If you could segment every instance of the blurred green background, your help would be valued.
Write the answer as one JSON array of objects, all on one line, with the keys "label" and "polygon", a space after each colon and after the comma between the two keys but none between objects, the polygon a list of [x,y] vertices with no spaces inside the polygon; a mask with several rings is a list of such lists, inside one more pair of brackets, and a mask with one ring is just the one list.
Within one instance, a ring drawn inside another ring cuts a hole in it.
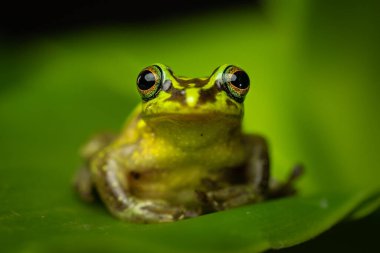
[{"label": "blurred green background", "polygon": [[[169,7],[175,2],[161,3],[156,12],[149,12],[153,17],[144,19],[144,8],[124,10],[133,17],[125,22],[98,23],[55,30],[53,25],[47,32],[2,36],[0,47],[0,241],[4,252],[105,252],[253,252],[294,246],[283,251],[299,252],[343,249],[347,252],[373,248],[376,244],[373,230],[380,225],[379,210],[372,214],[380,204],[380,172],[377,160],[380,140],[379,101],[379,4],[375,1],[277,1],[236,2],[214,1],[204,7],[199,0],[182,7]],[[128,114],[140,100],[134,84],[136,77],[141,68],[156,62],[167,64],[179,75],[192,76],[207,76],[219,65],[229,63],[241,66],[251,76],[252,88],[245,102],[244,130],[264,134],[270,143],[274,178],[283,179],[295,162],[302,162],[306,167],[306,173],[299,183],[300,194],[296,197],[249,206],[172,224],[142,226],[123,223],[112,218],[101,205],[88,206],[80,202],[71,189],[72,174],[80,164],[78,149],[92,134],[104,130],[118,131]],[[91,7],[80,10],[91,14]]]}]

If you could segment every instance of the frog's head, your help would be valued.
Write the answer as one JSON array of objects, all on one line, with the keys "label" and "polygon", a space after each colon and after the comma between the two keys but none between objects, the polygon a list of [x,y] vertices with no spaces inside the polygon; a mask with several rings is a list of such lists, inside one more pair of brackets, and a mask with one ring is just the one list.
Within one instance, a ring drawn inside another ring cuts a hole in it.
[{"label": "frog's head", "polygon": [[[171,139],[176,136],[178,141],[183,141],[190,145],[203,143],[206,144],[207,140],[211,141],[224,135],[228,135],[232,132],[240,133],[241,121],[243,114],[243,101],[249,89],[250,82],[247,73],[237,66],[225,64],[215,69],[209,77],[199,78],[190,78],[175,75],[171,69],[162,64],[154,64],[143,69],[138,76],[137,81],[137,87],[142,99],[142,109],[141,116],[147,124],[154,127],[161,134],[171,135]],[[198,135],[202,137],[200,141]]]},{"label": "frog's head", "polygon": [[249,76],[240,68],[233,65],[223,65],[214,70],[210,77],[200,78],[191,78],[176,76],[171,69],[162,64],[155,64],[142,70],[138,76],[137,81],[137,87],[143,101],[142,114],[143,117],[178,117],[190,120],[193,118],[206,116],[207,118],[219,116],[241,118],[243,114],[243,101],[249,89]]}]

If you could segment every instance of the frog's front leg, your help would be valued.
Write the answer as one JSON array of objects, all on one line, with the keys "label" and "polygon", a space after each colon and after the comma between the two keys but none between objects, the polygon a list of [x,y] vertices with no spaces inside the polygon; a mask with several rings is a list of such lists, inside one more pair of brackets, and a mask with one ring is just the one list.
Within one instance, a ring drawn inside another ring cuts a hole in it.
[{"label": "frog's front leg", "polygon": [[[239,206],[250,203],[254,203],[264,199],[281,197],[291,195],[295,193],[293,183],[301,174],[303,170],[302,166],[296,166],[291,173],[287,181],[282,183],[276,182],[270,179],[270,162],[267,142],[264,138],[258,135],[250,135],[246,137],[247,142],[246,145],[249,150],[250,158],[247,164],[242,166],[244,168],[236,168],[231,170],[236,170],[241,174],[237,176],[246,180],[244,183],[232,183],[225,187],[217,188],[204,191],[197,191],[199,199],[203,204],[205,212],[210,212],[223,210]],[[229,178],[231,182],[236,180],[233,178]],[[232,175],[236,175],[236,173],[232,173]]]},{"label": "frog's front leg", "polygon": [[[245,139],[249,156],[248,162],[239,167],[228,169],[226,176],[227,186],[214,186],[215,189],[206,186],[206,190],[197,191],[198,197],[203,204],[204,212],[209,212],[218,211],[260,201],[265,198],[268,192],[270,173],[270,167],[268,145],[263,137],[256,135],[248,135]],[[212,185],[212,183],[208,183],[208,185]]]},{"label": "frog's front leg", "polygon": [[123,220],[144,223],[148,223],[169,222],[186,218],[188,214],[181,207],[173,206],[164,200],[148,199],[142,199],[137,197],[133,194],[133,190],[129,182],[129,175],[133,174],[133,172],[125,168],[115,152],[111,151],[106,153],[101,154],[93,161],[92,168],[93,177],[98,191],[102,200],[106,205],[109,211],[115,216]]}]

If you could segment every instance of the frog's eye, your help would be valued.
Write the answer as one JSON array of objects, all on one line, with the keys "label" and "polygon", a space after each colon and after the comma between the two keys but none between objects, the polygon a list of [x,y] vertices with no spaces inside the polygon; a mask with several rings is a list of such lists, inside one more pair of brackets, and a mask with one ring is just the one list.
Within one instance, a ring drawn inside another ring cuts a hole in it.
[{"label": "frog's eye", "polygon": [[250,81],[248,76],[247,73],[238,67],[234,66],[228,66],[224,71],[222,77],[224,87],[227,93],[238,102],[242,102],[243,101],[245,96],[248,92],[250,85]]},{"label": "frog's eye", "polygon": [[147,101],[155,97],[160,89],[162,81],[162,73],[161,69],[157,66],[156,65],[152,65],[142,70],[138,76],[137,80],[137,84],[138,90],[143,100]]}]

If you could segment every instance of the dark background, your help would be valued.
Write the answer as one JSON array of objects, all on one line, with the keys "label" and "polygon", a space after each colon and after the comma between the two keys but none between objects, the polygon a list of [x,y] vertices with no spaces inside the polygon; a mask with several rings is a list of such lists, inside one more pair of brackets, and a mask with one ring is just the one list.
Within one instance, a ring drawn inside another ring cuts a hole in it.
[{"label": "dark background", "polygon": [[143,1],[79,1],[72,3],[61,1],[41,2],[43,1],[29,1],[21,2],[17,1],[4,4],[2,8],[2,18],[3,34],[7,39],[14,40],[20,40],[34,38],[42,35],[51,34],[57,34],[66,31],[88,27],[127,24],[144,24],[148,25],[152,22],[159,22],[165,20],[172,20],[184,18],[191,18],[194,12],[199,13],[211,11],[214,9],[225,10],[228,14],[228,9],[235,8],[239,8],[245,5],[259,9],[261,8],[262,4],[260,0],[237,0],[233,1],[223,0],[212,0],[204,1],[200,0],[188,1],[179,1],[169,0],[161,1],[145,0]]}]

